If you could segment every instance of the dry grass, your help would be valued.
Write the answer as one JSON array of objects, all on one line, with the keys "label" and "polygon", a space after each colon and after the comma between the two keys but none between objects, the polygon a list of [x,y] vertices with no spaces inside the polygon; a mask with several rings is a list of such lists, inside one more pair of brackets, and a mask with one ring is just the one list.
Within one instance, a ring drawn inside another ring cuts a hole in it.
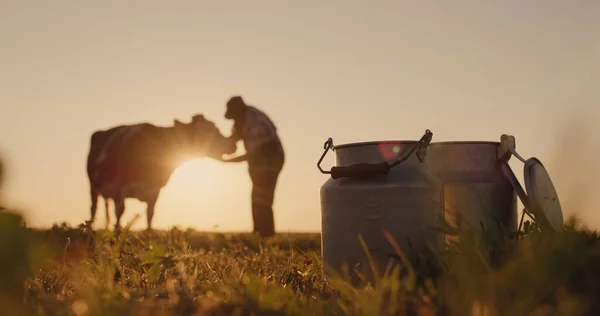
[{"label": "dry grass", "polygon": [[0,217],[0,314],[5,315],[350,315],[588,315],[600,312],[599,304],[596,299],[600,294],[600,273],[596,267],[600,262],[600,246],[598,233],[579,227],[573,221],[564,234],[550,235],[534,231],[520,239],[489,240],[483,235],[463,232],[462,241],[451,246],[450,251],[439,258],[439,266],[443,273],[439,279],[418,282],[412,277],[401,278],[399,267],[389,270],[374,283],[353,284],[343,279],[323,279],[319,235],[280,235],[267,241],[250,234],[206,234],[193,231],[173,230],[151,233],[125,231],[119,236],[103,231],[92,231],[86,226],[75,227],[57,226],[50,230],[40,231],[25,227],[19,215],[2,210]]}]

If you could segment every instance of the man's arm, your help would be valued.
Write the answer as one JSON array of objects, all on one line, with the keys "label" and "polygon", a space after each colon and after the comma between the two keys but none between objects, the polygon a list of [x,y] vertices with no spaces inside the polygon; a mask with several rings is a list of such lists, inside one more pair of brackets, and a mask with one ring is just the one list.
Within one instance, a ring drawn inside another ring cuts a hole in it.
[{"label": "man's arm", "polygon": [[[241,133],[238,132],[235,125],[232,127],[232,131],[231,136],[228,137],[229,140],[237,143],[239,141],[242,139]],[[247,160],[248,153],[229,159],[225,159],[221,157],[220,161],[225,162],[242,162]]]},{"label": "man's arm", "polygon": [[227,138],[230,140],[236,142],[240,141],[242,139],[242,135],[241,134],[238,130],[235,125],[232,127],[231,136]]},{"label": "man's arm", "polygon": [[[246,137],[253,139],[261,137],[264,137],[265,134],[268,134],[268,130],[260,121],[258,122],[254,120],[250,120],[245,123],[251,125],[249,130],[246,125]],[[221,159],[221,161],[226,162],[238,162],[247,161],[249,156],[255,154],[255,152],[247,152],[246,154],[230,159]],[[237,131],[235,123],[232,129],[232,135],[228,138],[231,140],[240,140],[242,137]]]},{"label": "man's arm", "polygon": [[242,162],[247,160],[248,155],[246,152],[246,154],[235,157],[236,158],[226,159],[222,158],[221,161],[226,162]]}]

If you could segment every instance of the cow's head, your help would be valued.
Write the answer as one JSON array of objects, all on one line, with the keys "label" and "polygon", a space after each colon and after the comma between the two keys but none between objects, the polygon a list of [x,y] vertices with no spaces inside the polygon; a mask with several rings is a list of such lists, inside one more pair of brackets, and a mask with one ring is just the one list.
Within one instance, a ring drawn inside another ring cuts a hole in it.
[{"label": "cow's head", "polygon": [[193,115],[191,123],[183,123],[178,120],[174,119],[174,129],[179,140],[183,140],[183,146],[185,146],[187,154],[194,156],[206,156],[217,159],[224,154],[233,154],[236,150],[236,144],[221,134],[218,128],[213,122],[209,121],[202,115]]}]

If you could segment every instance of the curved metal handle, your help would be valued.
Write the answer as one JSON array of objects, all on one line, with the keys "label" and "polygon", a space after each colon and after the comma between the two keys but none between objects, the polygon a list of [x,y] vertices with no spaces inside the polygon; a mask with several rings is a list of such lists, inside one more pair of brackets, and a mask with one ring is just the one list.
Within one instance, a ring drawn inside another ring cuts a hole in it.
[{"label": "curved metal handle", "polygon": [[391,164],[385,162],[372,164],[368,163],[360,163],[348,166],[332,167],[330,171],[323,170],[320,165],[326,154],[333,146],[332,138],[329,138],[324,145],[324,151],[317,164],[318,169],[324,174],[331,174],[333,179],[346,178],[365,178],[373,176],[384,175],[389,174],[390,169],[405,161],[416,151],[419,160],[423,162],[426,154],[426,150],[432,139],[432,133],[428,128],[418,142],[405,156]]},{"label": "curved metal handle", "polygon": [[418,159],[422,162],[424,162],[426,157],[427,149],[432,139],[432,132],[428,129],[427,128],[424,135],[418,143],[417,154]]},{"label": "curved metal handle", "polygon": [[331,171],[327,171],[322,169],[320,165],[322,162],[325,156],[330,149],[333,148],[333,141],[331,137],[324,143],[324,151],[322,155],[318,161],[317,166],[321,173],[326,174],[331,174]]},{"label": "curved metal handle", "polygon": [[418,142],[411,150],[409,153],[402,158],[391,164],[390,169],[401,163],[405,161],[417,150],[418,159],[422,162],[424,162],[426,154],[426,150],[430,143],[432,139],[432,133],[428,128],[424,134]]}]

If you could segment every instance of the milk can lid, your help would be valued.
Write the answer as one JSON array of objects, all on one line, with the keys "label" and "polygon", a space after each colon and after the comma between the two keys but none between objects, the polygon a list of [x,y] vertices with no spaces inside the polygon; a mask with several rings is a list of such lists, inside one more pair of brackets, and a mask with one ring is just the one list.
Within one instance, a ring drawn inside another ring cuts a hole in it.
[{"label": "milk can lid", "polygon": [[556,191],[547,171],[539,160],[535,158],[530,158],[525,162],[524,173],[524,180],[530,206],[537,219],[544,228],[556,231],[563,231],[564,227],[564,222],[561,205]]}]

